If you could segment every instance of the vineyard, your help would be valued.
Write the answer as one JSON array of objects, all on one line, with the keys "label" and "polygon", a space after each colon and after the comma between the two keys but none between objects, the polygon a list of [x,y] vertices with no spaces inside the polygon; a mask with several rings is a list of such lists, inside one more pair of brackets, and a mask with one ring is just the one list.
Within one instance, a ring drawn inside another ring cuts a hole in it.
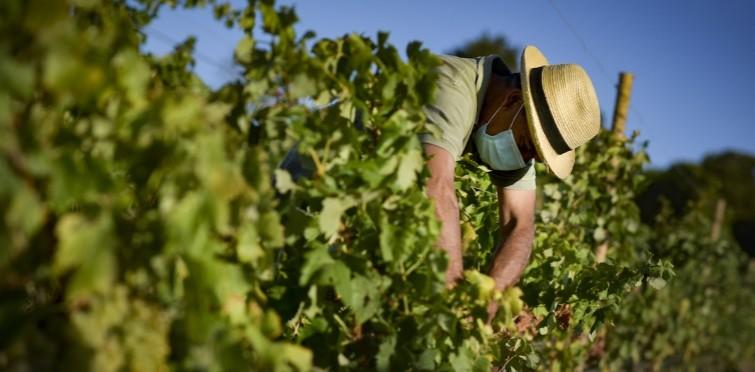
[{"label": "vineyard", "polygon": [[[500,235],[495,190],[483,168],[467,157],[458,162],[456,178],[464,240],[464,280],[451,290],[444,286],[446,254],[435,246],[439,225],[424,185],[428,175],[418,134],[426,129],[422,108],[433,96],[437,58],[417,41],[405,46],[405,58],[384,33],[326,39],[295,32],[296,11],[268,0],[250,0],[244,10],[210,0],[5,0],[0,3],[0,319],[0,369],[12,371],[240,371],[377,370],[381,371],[600,370],[753,370],[755,362],[755,267],[727,232],[712,237],[714,194],[700,199],[679,219],[663,207],[653,226],[643,223],[634,198],[645,183],[646,144],[605,131],[577,152],[574,174],[562,182],[549,178],[544,168],[538,169],[537,223],[532,258],[517,287],[498,292],[485,271]],[[210,89],[192,72],[194,39],[186,39],[164,57],[143,53],[144,29],[163,7],[211,7],[218,21],[245,32],[234,53],[243,76],[217,89]],[[292,148],[312,172],[306,178],[280,167]],[[501,308],[490,326],[486,323],[488,302],[497,301]]]}]

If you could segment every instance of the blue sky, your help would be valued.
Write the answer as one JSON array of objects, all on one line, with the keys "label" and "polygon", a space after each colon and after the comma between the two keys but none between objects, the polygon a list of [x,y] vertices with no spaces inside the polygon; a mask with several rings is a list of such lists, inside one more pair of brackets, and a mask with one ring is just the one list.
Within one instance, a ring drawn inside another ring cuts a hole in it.
[{"label": "blue sky", "polygon": [[[627,127],[628,131],[640,130],[640,140],[648,140],[652,167],[664,167],[678,161],[698,161],[706,154],[731,149],[755,155],[755,69],[751,65],[755,59],[755,0],[624,1],[588,0],[471,1],[325,0],[278,2],[295,6],[300,18],[298,31],[313,30],[321,37],[336,37],[352,31],[374,37],[379,29],[390,32],[392,42],[401,50],[411,40],[419,40],[432,51],[443,53],[486,32],[505,35],[513,45],[520,47],[529,44],[538,46],[553,63],[579,63],[588,71],[597,90],[601,108],[608,118],[612,117],[619,71],[628,71],[636,75]],[[241,35],[238,31],[226,29],[212,18],[209,10],[189,11],[165,9],[147,31],[149,38],[144,49],[160,54],[170,50],[172,42],[193,34],[198,38],[196,71],[210,86],[218,86],[233,76],[232,53]]]}]

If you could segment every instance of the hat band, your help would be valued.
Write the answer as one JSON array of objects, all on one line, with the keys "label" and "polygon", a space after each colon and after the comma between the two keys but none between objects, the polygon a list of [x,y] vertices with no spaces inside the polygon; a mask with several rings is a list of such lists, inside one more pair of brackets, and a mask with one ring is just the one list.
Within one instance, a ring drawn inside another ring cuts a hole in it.
[{"label": "hat band", "polygon": [[566,143],[557,126],[554,119],[547,102],[542,84],[542,77],[543,67],[538,67],[530,70],[530,83],[533,99],[535,104],[535,108],[540,119],[542,128],[551,146],[556,153],[560,155],[573,149]]}]

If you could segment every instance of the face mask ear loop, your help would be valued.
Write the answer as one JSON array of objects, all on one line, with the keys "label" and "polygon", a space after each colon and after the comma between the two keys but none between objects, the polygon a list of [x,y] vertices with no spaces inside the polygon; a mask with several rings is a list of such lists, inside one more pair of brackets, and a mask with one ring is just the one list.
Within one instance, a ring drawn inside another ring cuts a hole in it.
[{"label": "face mask ear loop", "polygon": [[500,110],[503,106],[505,102],[504,103],[503,102],[489,119],[487,122],[488,125],[496,116]]},{"label": "face mask ear loop", "polygon": [[522,104],[516,113],[510,124],[509,128],[506,129],[509,130],[513,127],[513,125],[514,123],[521,111],[523,107],[523,104]]}]

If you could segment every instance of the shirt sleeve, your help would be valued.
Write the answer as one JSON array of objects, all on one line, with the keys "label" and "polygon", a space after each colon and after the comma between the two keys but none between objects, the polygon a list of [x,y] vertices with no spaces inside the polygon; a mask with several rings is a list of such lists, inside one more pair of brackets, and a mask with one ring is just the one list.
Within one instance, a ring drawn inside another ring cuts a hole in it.
[{"label": "shirt sleeve", "polygon": [[442,56],[443,64],[437,68],[438,76],[434,98],[432,102],[424,107],[424,112],[427,119],[428,131],[420,135],[420,141],[438,146],[452,154],[455,160],[459,159],[464,149],[466,140],[473,125],[477,102],[476,93],[474,86],[475,72],[473,63],[457,57]]},{"label": "shirt sleeve", "polygon": [[490,172],[489,175],[493,184],[499,187],[503,187],[504,189],[535,190],[536,188],[536,178],[535,163],[531,159],[526,167],[517,170],[509,171],[501,171],[495,170]]}]

